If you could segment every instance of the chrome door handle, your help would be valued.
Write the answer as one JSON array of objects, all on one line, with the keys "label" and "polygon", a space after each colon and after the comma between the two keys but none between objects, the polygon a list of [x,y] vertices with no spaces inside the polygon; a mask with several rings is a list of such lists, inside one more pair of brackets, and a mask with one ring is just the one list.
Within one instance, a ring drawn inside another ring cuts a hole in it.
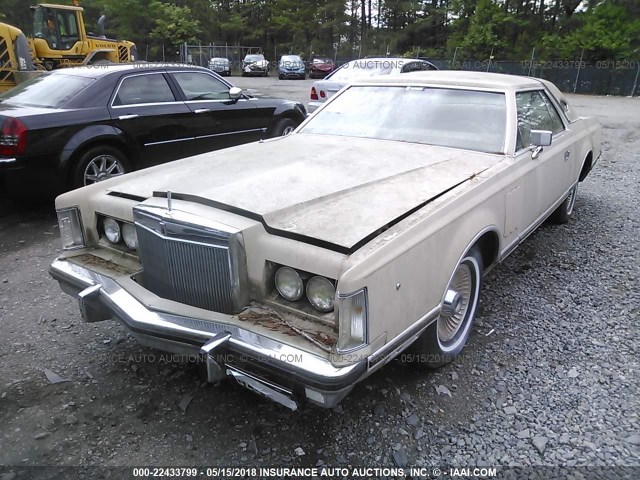
[{"label": "chrome door handle", "polygon": [[569,151],[565,151],[564,156],[564,160],[567,161],[569,160],[571,152]]},{"label": "chrome door handle", "polygon": [[201,109],[196,109],[195,112],[197,114],[209,112],[212,110],[205,108]]},{"label": "chrome door handle", "polygon": [[128,115],[122,115],[118,117],[120,121],[121,120],[125,120],[137,118],[140,115],[136,114],[130,114]]}]

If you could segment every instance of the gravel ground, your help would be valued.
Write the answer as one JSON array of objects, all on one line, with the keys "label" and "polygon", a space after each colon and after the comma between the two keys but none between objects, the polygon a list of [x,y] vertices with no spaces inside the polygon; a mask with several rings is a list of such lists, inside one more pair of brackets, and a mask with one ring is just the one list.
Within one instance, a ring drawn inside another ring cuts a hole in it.
[{"label": "gravel ground", "polygon": [[[398,360],[357,386],[338,408],[328,411],[306,406],[293,413],[233,385],[207,386],[197,365],[173,361],[172,357],[136,344],[115,322],[82,323],[75,301],[61,292],[46,270],[60,248],[51,204],[27,207],[0,201],[0,480],[19,478],[28,465],[278,465],[547,466],[566,467],[544,478],[623,478],[623,470],[587,470],[584,466],[633,467],[625,478],[640,478],[640,410],[637,339],[640,304],[638,239],[640,235],[640,99],[572,96],[573,104],[583,114],[600,116],[603,126],[604,156],[580,188],[574,218],[567,226],[544,225],[486,279],[479,316],[466,350],[454,363],[434,372],[422,372]],[[234,83],[306,102],[311,82],[233,78]],[[514,473],[512,478],[542,478],[540,469]]]}]

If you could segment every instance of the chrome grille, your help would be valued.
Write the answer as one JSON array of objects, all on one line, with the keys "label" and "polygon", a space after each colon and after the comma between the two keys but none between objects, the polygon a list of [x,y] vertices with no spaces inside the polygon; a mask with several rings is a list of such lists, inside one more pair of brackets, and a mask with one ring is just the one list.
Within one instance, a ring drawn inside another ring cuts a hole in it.
[{"label": "chrome grille", "polygon": [[143,280],[145,288],[163,298],[198,307],[227,314],[236,313],[243,307],[244,252],[232,232],[225,232],[190,223],[186,223],[175,220],[172,215],[166,217],[142,211],[139,207],[133,210],[138,238],[138,250],[143,267]]}]

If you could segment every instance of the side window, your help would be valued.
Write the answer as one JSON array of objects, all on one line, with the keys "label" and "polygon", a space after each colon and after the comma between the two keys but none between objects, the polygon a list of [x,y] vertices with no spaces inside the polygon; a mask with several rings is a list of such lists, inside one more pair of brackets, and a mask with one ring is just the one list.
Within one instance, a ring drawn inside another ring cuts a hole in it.
[{"label": "side window", "polygon": [[517,151],[530,145],[530,134],[531,130],[549,130],[556,134],[564,130],[564,126],[557,112],[554,107],[546,96],[542,91],[530,91],[516,94],[516,99],[518,118],[518,133],[516,149]]},{"label": "side window", "polygon": [[71,49],[79,39],[78,33],[77,22],[75,12],[71,11],[67,12],[61,11],[57,11],[57,21],[60,31],[61,44],[62,44],[61,48],[65,50]]},{"label": "side window", "polygon": [[183,72],[181,73],[173,73],[172,76],[176,81],[185,94],[187,101],[202,100],[229,100],[229,87],[225,84],[214,77],[205,73],[195,72]]},{"label": "side window", "polygon": [[113,103],[114,106],[153,103],[172,102],[176,99],[162,73],[152,74],[138,75],[125,78],[121,84]]}]

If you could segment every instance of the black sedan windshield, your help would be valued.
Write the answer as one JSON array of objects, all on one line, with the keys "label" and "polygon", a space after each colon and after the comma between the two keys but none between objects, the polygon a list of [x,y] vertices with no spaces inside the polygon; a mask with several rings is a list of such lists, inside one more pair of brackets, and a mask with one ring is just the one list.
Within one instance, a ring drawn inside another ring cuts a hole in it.
[{"label": "black sedan windshield", "polygon": [[337,97],[313,117],[300,133],[322,134],[402,141],[494,153],[502,152],[505,140],[506,116],[505,95],[501,93],[440,88],[396,86],[353,86]]},{"label": "black sedan windshield", "polygon": [[50,108],[59,108],[94,81],[94,79],[89,77],[77,76],[64,74],[42,74],[30,80],[20,84],[8,92],[0,96],[0,103],[5,103],[20,106],[28,106]]}]

